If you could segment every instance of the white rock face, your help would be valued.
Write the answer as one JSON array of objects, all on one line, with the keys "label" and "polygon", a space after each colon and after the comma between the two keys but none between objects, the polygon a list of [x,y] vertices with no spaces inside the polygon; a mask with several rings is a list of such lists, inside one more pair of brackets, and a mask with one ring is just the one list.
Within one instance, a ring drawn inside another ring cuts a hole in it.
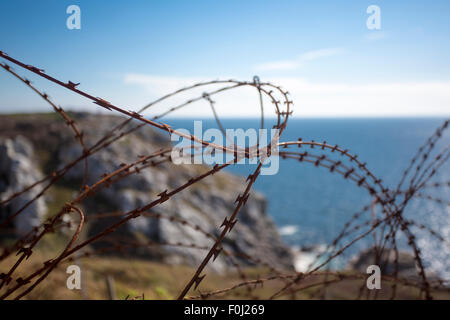
[{"label": "white rock face", "polygon": [[[18,136],[13,139],[4,139],[0,140],[0,199],[5,199],[17,192],[22,190],[29,185],[42,178],[38,165],[34,160],[34,154],[33,147],[27,139],[21,136]],[[39,225],[46,211],[45,203],[43,196],[25,208],[14,220],[14,228],[16,233],[20,235],[27,233],[35,226]],[[7,206],[0,208],[0,219],[2,220],[21,209],[32,199],[36,196],[40,189],[36,188],[27,192],[12,200]]]},{"label": "white rock face", "polygon": [[[222,172],[218,172],[182,191],[168,201],[149,210],[149,214],[158,214],[164,217],[159,219],[147,214],[131,221],[111,234],[115,241],[150,241],[159,245],[130,249],[129,254],[173,264],[184,264],[196,266],[201,262],[214,242],[205,232],[217,238],[221,231],[220,227],[225,218],[232,214],[237,196],[245,190],[246,182],[244,178]],[[191,179],[212,168],[201,165],[176,165],[169,161],[146,168],[119,181],[99,190],[80,204],[87,218],[91,215],[125,212],[144,206],[157,199],[159,193],[176,189]],[[266,211],[266,199],[258,192],[251,192],[250,197],[237,216],[238,221],[223,242],[223,246],[240,265],[259,265],[246,257],[247,255],[279,269],[293,269],[293,259],[290,249],[283,243],[273,222]],[[124,137],[89,157],[86,184],[90,185],[98,181],[102,175],[118,169],[122,163],[133,163],[141,157],[170,146],[168,137],[157,133],[147,125]],[[27,129],[27,137],[32,141],[37,151],[50,153],[52,170],[62,168],[82,154],[82,149],[70,130],[58,119],[47,119],[45,123],[37,117],[32,120],[21,119],[19,130]],[[3,185],[2,198],[24,187],[40,178],[39,170],[33,160],[33,149],[30,143],[19,137],[13,140],[7,139],[1,144],[0,175]],[[87,146],[91,146],[125,119],[119,117],[89,114],[81,114],[75,119],[78,127],[84,134],[84,141]],[[21,232],[37,224],[45,211],[44,202],[40,199],[21,214],[16,227]],[[67,172],[61,184],[67,189],[79,190],[85,170],[83,160]],[[85,226],[89,237],[104,230],[115,222],[114,218],[94,220]],[[218,271],[233,267],[233,262],[224,253],[208,266]],[[18,208],[35,195],[39,188],[32,193],[28,193],[11,203],[12,210]],[[93,248],[112,245],[102,239],[92,244]],[[10,131],[15,131],[19,121],[10,119]],[[190,225],[168,220],[170,216],[187,221]],[[127,131],[137,123],[131,123],[122,130]],[[196,248],[185,247],[195,243]],[[157,157],[154,161],[158,162],[163,158]],[[65,202],[73,199],[57,199]]]}]

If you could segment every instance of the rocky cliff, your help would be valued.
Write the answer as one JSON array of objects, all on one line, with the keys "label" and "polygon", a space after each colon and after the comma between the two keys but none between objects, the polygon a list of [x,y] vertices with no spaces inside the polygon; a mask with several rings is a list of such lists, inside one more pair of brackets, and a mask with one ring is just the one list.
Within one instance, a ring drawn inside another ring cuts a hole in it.
[{"label": "rocky cliff", "polygon": [[[211,247],[213,241],[207,233],[215,237],[219,234],[222,221],[231,214],[237,194],[245,189],[245,179],[223,172],[219,172],[190,187],[145,215],[131,221],[115,233],[116,241],[127,238],[127,242],[149,240],[153,243],[170,245],[128,248],[126,253],[175,264],[197,265],[206,254],[205,248]],[[82,154],[82,148],[73,137],[73,133],[57,115],[35,115],[0,116],[0,199],[4,199],[45,175],[63,166]],[[175,188],[208,169],[202,165],[174,165],[168,161],[148,168],[125,178],[107,188],[102,189],[82,203],[87,218],[117,212],[126,212],[155,200],[160,192]],[[248,201],[238,215],[238,222],[222,245],[231,253],[234,260],[246,265],[252,265],[252,259],[245,258],[246,254],[272,266],[283,269],[292,268],[293,260],[291,251],[282,241],[275,226],[266,211],[266,200],[260,193],[252,192]],[[169,145],[168,137],[155,132],[152,128],[146,126],[126,136],[89,157],[87,185],[100,179],[103,174],[118,169],[122,163],[130,163],[137,160],[140,155],[146,155]],[[15,220],[15,232],[23,233],[41,221],[44,216],[55,214],[61,205],[72,198],[82,183],[85,163],[81,162],[70,170],[67,175]],[[112,128],[125,119],[114,116],[79,113],[71,115],[83,133],[85,143],[88,147],[93,145]],[[0,219],[4,219],[36,194],[40,187],[23,195],[5,207],[0,208]],[[110,225],[118,218],[91,219],[87,226],[87,237]],[[211,266],[218,271],[230,267],[230,259],[222,254]],[[109,244],[99,241],[93,248],[103,248]],[[195,244],[196,248],[187,248],[176,243]],[[121,130],[126,131],[137,123],[131,123]]]}]

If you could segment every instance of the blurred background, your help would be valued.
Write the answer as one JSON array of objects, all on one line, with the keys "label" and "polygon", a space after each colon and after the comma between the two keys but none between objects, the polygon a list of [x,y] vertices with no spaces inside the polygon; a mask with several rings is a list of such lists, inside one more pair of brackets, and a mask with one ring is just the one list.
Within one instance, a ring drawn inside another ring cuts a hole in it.
[{"label": "blurred background", "polygon": [[[19,1],[0,2],[0,50],[20,60],[41,68],[62,81],[80,82],[80,88],[127,110],[137,111],[150,102],[182,87],[214,79],[234,79],[251,82],[256,74],[264,82],[274,83],[289,91],[294,102],[294,112],[280,141],[303,140],[325,141],[347,148],[389,187],[395,188],[414,153],[450,114],[450,2],[446,1],[213,1],[135,1],[131,4],[124,1]],[[259,177],[254,188],[267,198],[267,213],[274,222],[284,244],[300,252],[294,263],[299,271],[307,268],[311,252],[318,253],[333,240],[353,213],[372,201],[367,191],[322,168],[285,159],[276,175]],[[217,112],[226,128],[250,128],[259,126],[260,108],[255,90],[239,89],[215,98]],[[0,72],[0,112],[6,117],[14,113],[19,122],[23,113],[32,114],[52,111],[46,103],[5,72]],[[408,206],[405,217],[419,220],[448,239],[450,235],[448,188],[435,188],[428,195],[442,202],[432,202],[419,199]],[[45,90],[56,103],[73,112],[108,113],[86,99],[33,75],[31,79],[36,86]],[[419,245],[424,251],[427,268],[447,280],[450,275],[449,246],[418,230]],[[202,120],[205,128],[217,126],[211,110],[204,100],[172,113],[162,120],[174,127],[193,130],[193,120]],[[191,91],[146,110],[143,115],[150,118],[193,96]],[[352,247],[344,258],[333,261],[332,268],[345,268],[350,258],[370,245],[364,240]],[[229,173],[246,177],[256,166],[235,165],[225,170]],[[450,178],[447,162],[432,181],[446,186]],[[276,114],[266,100],[266,126],[270,128]],[[71,4],[79,7],[79,24],[73,29],[73,11],[65,12]],[[447,147],[450,136],[446,133],[436,146],[438,150]],[[407,249],[407,239],[399,237],[399,248]],[[12,136],[4,121],[2,135]],[[63,197],[66,185],[52,197]],[[140,203],[134,197],[129,208]],[[156,297],[170,297],[164,293]],[[187,264],[196,265],[195,259]]]}]

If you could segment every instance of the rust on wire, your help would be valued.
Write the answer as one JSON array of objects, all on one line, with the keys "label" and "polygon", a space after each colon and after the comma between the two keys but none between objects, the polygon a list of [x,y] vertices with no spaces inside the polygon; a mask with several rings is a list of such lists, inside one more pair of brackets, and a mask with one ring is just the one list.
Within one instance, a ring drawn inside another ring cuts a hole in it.
[{"label": "rust on wire", "polygon": [[[450,187],[450,181],[432,181],[450,156],[450,146],[436,151],[450,121],[445,121],[419,149],[403,172],[396,188],[389,188],[370,168],[369,164],[347,149],[329,142],[330,136],[308,141],[302,139],[277,142],[280,158],[339,176],[365,191],[370,200],[368,205],[352,215],[324,252],[317,254],[304,273],[281,271],[266,261],[247,252],[234,252],[227,250],[224,242],[239,221],[240,212],[247,203],[254,185],[260,175],[262,164],[259,145],[248,148],[229,147],[208,142],[199,137],[177,131],[159,119],[199,101],[207,101],[221,132],[225,131],[216,108],[215,96],[238,88],[247,87],[257,90],[261,115],[260,127],[264,128],[264,100],[268,100],[275,108],[275,128],[282,134],[288,125],[288,119],[292,114],[293,101],[284,89],[254,76],[252,81],[215,80],[198,83],[177,90],[149,103],[138,111],[127,110],[79,89],[80,82],[63,82],[46,73],[43,69],[24,63],[0,51],[1,58],[36,75],[88,99],[98,106],[111,112],[124,115],[126,119],[108,130],[106,134],[91,145],[86,145],[85,134],[64,109],[53,102],[48,94],[34,86],[30,80],[21,76],[6,63],[0,63],[1,68],[23,83],[48,103],[71,131],[82,150],[81,154],[60,168],[54,168],[51,174],[0,200],[0,207],[5,206],[28,191],[40,188],[34,196],[0,223],[0,229],[3,230],[38,199],[44,195],[76,165],[84,162],[84,173],[79,192],[55,213],[0,253],[0,262],[11,256],[15,259],[7,271],[0,273],[0,299],[12,298],[20,299],[26,296],[48,277],[61,263],[75,259],[77,254],[85,259],[107,252],[121,252],[126,254],[127,249],[168,246],[198,250],[206,254],[177,297],[179,299],[206,299],[212,297],[225,297],[230,294],[241,295],[251,299],[288,297],[296,299],[298,292],[319,288],[317,296],[326,299],[328,287],[346,280],[362,281],[356,298],[377,299],[378,293],[371,294],[364,286],[367,275],[358,273],[346,274],[330,269],[330,262],[345,255],[351,246],[372,235],[374,260],[379,264],[383,263],[383,258],[393,252],[393,275],[382,275],[390,284],[391,299],[396,299],[400,285],[419,289],[419,298],[432,299],[433,290],[446,290],[448,279],[436,279],[427,274],[423,254],[419,245],[416,230],[429,233],[437,241],[448,245],[448,240],[441,233],[418,221],[405,217],[404,212],[410,202],[418,199],[449,207],[449,201],[429,194],[430,189]],[[88,184],[88,158],[147,125],[167,133],[186,138],[197,144],[194,149],[210,148],[233,155],[233,159],[225,164],[216,164],[196,176],[185,178],[181,184],[158,192],[156,196],[141,206],[128,211],[85,215],[80,204],[102,189],[151,168],[171,162],[172,148],[160,149],[141,155],[132,163],[120,163],[117,169],[105,172],[92,183]],[[256,159],[258,164],[256,170],[248,175],[242,190],[237,193],[231,212],[213,232],[205,230],[200,224],[183,218],[158,213],[153,210],[184,190],[213,175],[243,158]],[[166,221],[202,234],[211,243],[207,246],[187,241],[133,241],[110,237],[122,226],[139,215]],[[44,237],[67,227],[76,227],[61,254],[44,262],[29,274],[17,277],[17,269],[28,260]],[[226,259],[238,272],[241,282],[230,287],[207,292],[201,289],[206,267],[219,257]],[[417,267],[417,280],[404,279],[399,273],[399,250],[397,240],[398,235],[405,236]],[[170,98],[201,88],[203,93],[174,106],[150,119],[144,116],[145,111]],[[117,221],[85,239],[80,237],[86,221],[114,217]],[[267,275],[252,275],[239,263],[243,260],[266,269]],[[269,282],[280,283],[281,287],[267,296],[259,296],[258,288]],[[95,242],[106,243],[104,248],[93,250],[90,245]],[[78,224],[66,217],[74,214],[78,215]],[[217,89],[206,91],[211,86],[222,86]],[[237,289],[246,288],[244,292]]]}]

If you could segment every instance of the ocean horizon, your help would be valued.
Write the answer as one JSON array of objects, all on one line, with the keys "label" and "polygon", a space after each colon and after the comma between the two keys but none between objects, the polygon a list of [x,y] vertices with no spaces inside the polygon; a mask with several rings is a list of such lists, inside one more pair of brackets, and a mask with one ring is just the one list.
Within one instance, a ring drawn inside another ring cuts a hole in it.
[{"label": "ocean horizon", "polygon": [[[294,247],[323,247],[334,239],[354,214],[372,201],[368,192],[337,174],[331,174],[327,169],[289,159],[285,160],[280,159],[279,172],[273,175],[259,176],[253,188],[264,194],[268,201],[267,211],[278,227],[285,242]],[[395,188],[404,171],[417,151],[446,119],[441,117],[411,118],[397,118],[319,118],[289,119],[287,127],[279,141],[313,140],[339,146],[357,155],[359,160],[367,163],[367,167],[389,188]],[[445,200],[441,203],[420,200],[414,201],[407,208],[404,214],[406,218],[420,219],[422,223],[444,235],[450,233],[449,207],[446,200],[450,198],[448,187],[428,189],[427,195]],[[429,267],[449,276],[450,257],[448,247],[434,239],[427,233],[418,231],[419,237],[419,245],[426,250],[427,256],[436,258],[427,261]],[[175,129],[184,129],[193,130],[193,120],[202,121],[203,129],[217,127],[215,118],[195,119],[166,118],[161,120]],[[222,126],[227,129],[238,129],[259,128],[260,119],[256,118],[246,119],[221,119]],[[226,171],[245,177],[255,169],[255,164],[237,164],[226,168]],[[446,162],[432,181],[446,184],[450,179],[449,166]],[[349,256],[367,247],[369,239],[358,242],[346,252]],[[435,147],[437,151],[449,143],[449,134],[447,132]],[[407,249],[406,239],[398,238],[399,248]],[[265,122],[270,125],[272,118]]]}]

